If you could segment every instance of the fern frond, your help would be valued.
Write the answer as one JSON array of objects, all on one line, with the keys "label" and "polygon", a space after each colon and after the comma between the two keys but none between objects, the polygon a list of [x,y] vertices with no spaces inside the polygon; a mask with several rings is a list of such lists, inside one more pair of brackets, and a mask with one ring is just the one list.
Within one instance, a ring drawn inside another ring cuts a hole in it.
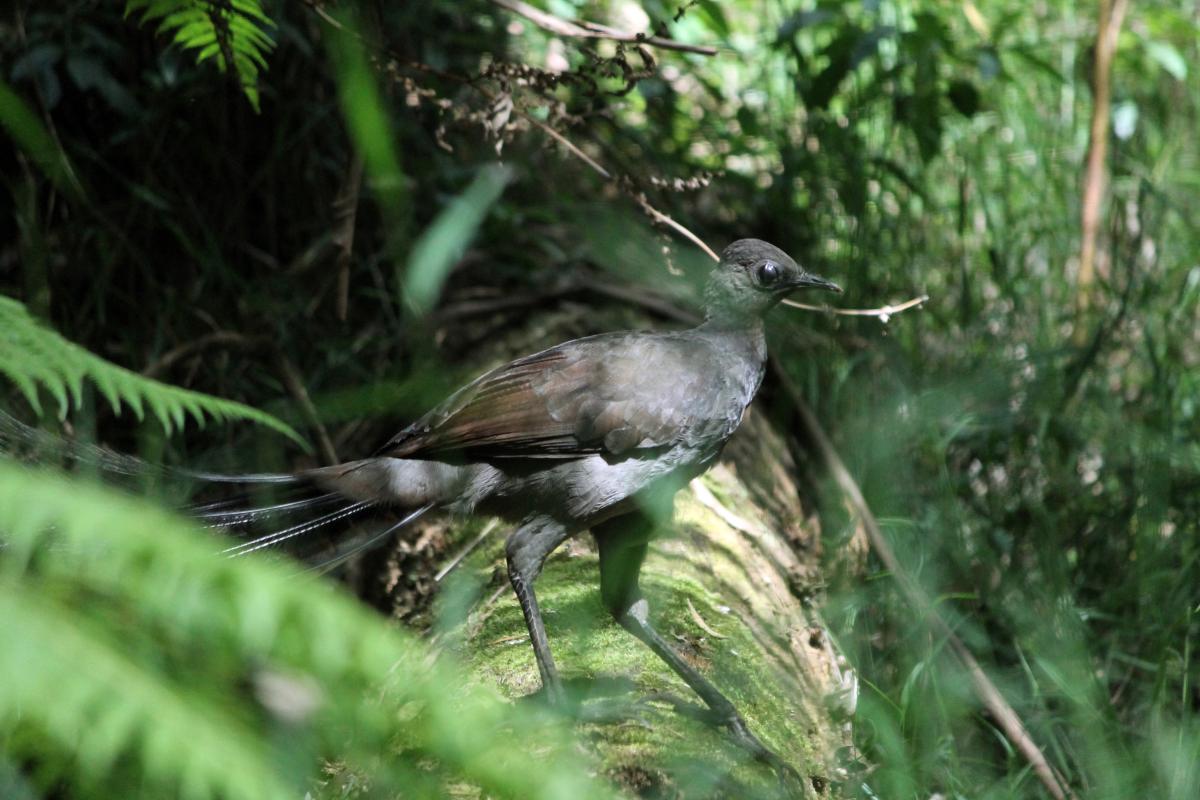
[{"label": "fern frond", "polygon": [[148,795],[196,798],[268,798],[317,794],[323,765],[335,764],[370,786],[370,796],[440,797],[465,780],[488,796],[525,798],[606,797],[611,794],[585,775],[564,728],[530,709],[511,706],[467,679],[415,637],[392,628],[331,586],[275,561],[220,558],[215,538],[153,505],[58,473],[26,469],[0,459],[0,702],[0,744],[34,740],[51,752],[11,752],[12,762],[68,763],[64,780],[93,789],[96,796],[130,796],[129,785]]},{"label": "fern frond", "polygon": [[263,10],[260,0],[127,0],[125,15],[138,15],[142,24],[158,20],[158,32],[168,34],[181,48],[196,51],[197,63],[215,58],[221,73],[233,71],[243,91],[255,110],[259,110],[258,73],[267,68],[266,55],[276,44],[267,31],[275,26]]},{"label": "fern frond", "polygon": [[290,426],[273,416],[243,404],[168,385],[142,376],[104,360],[67,340],[34,319],[22,304],[11,298],[0,296],[0,373],[12,380],[33,408],[40,413],[39,387],[44,388],[58,404],[58,414],[62,416],[82,403],[84,379],[88,378],[119,414],[123,404],[130,407],[140,421],[148,409],[168,432],[183,427],[189,415],[200,426],[208,419],[219,421],[242,419],[259,423],[280,432],[306,447],[304,440]]}]

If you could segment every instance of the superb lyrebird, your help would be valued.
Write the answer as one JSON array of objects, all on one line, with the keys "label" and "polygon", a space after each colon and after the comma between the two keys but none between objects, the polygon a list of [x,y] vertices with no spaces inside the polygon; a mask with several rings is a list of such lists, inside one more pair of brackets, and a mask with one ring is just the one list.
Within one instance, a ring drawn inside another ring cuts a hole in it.
[{"label": "superb lyrebird", "polygon": [[[651,624],[648,606],[638,587],[638,575],[655,521],[647,505],[710,467],[739,423],[762,381],[767,352],[762,319],[788,292],[806,287],[842,291],[832,282],[808,273],[780,249],[761,240],[743,239],[728,245],[705,285],[705,322],[687,331],[610,333],[574,340],[519,359],[484,374],[395,436],[369,458],[277,478],[317,487],[319,496],[274,507],[309,510],[321,504],[331,509],[323,515],[230,548],[240,553],[280,544],[336,520],[386,506],[406,513],[387,533],[430,508],[501,516],[518,523],[506,543],[508,575],[525,617],[545,692],[553,700],[561,699],[562,689],[533,586],[548,556],[571,536],[590,530],[598,545],[600,594],[615,619],[662,658],[697,694],[744,748],[779,768],[785,765],[753,735],[731,702],[673,649]],[[216,523],[233,524],[257,517],[257,511],[210,509],[201,513]]]}]

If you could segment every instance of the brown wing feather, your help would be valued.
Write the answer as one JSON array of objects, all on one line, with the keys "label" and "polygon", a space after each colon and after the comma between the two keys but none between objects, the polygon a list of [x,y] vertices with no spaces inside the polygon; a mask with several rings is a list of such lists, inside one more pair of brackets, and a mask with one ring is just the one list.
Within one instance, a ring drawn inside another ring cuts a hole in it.
[{"label": "brown wing feather", "polygon": [[[608,335],[575,341],[513,362],[478,378],[391,440],[380,453],[397,457],[434,457],[467,452],[482,458],[575,458],[592,452],[620,455],[668,444],[692,426],[711,422],[705,408],[677,400],[702,394],[703,377],[714,371],[710,353],[689,351],[683,342],[666,337]],[[673,375],[670,387],[661,384],[661,375]]]}]

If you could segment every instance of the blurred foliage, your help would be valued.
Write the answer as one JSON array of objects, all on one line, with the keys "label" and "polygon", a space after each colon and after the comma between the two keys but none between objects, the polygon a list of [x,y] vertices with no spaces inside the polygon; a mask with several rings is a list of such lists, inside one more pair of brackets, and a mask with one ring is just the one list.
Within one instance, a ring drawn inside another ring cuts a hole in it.
[{"label": "blurred foliage", "polygon": [[[660,2],[549,0],[544,11],[719,47],[716,57],[555,35],[489,2],[262,4],[271,70],[254,59],[259,111],[246,101],[246,78],[222,82],[189,51],[180,26],[136,27],[109,5],[77,0],[53,9],[25,2],[0,22],[0,112],[22,149],[0,155],[13,210],[1,219],[0,286],[93,353],[312,426],[275,368],[281,354],[295,364],[338,450],[361,454],[454,385],[453,363],[514,318],[612,284],[656,290],[681,305],[694,296],[680,277],[705,269],[705,259],[638,210],[647,202],[718,245],[742,235],[769,239],[847,288],[846,307],[873,307],[928,292],[931,302],[890,322],[780,311],[772,322],[772,349],[819,413],[908,566],[1006,694],[1051,762],[1083,796],[1192,798],[1200,794],[1200,679],[1193,650],[1200,627],[1200,270],[1197,219],[1200,24],[1194,2],[1132,3],[1114,62],[1109,188],[1095,295],[1086,314],[1075,313],[1082,166],[1087,153],[1095,8],[1054,0],[919,0]],[[887,575],[846,570],[855,530],[831,484],[817,493],[829,563],[827,611],[865,687],[854,720],[857,748],[842,754],[842,794],[887,797],[1038,797],[1043,790],[982,709],[935,631],[907,607]],[[226,429],[169,441],[166,458],[212,457],[243,469],[281,466],[279,449]],[[90,411],[104,440],[134,450],[140,441],[101,409]],[[767,385],[764,398],[785,425],[793,412]],[[53,164],[71,164],[82,192],[71,192]],[[366,189],[348,216],[335,200],[359,195],[356,161]],[[191,10],[236,9],[241,4],[189,3]],[[512,170],[502,196],[493,162]]]},{"label": "blurred foliage", "polygon": [[[390,630],[352,600],[287,567],[246,559],[228,560],[216,554],[209,538],[151,505],[48,472],[26,471],[10,463],[0,464],[0,524],[7,545],[0,563],[0,677],[0,742],[9,765],[35,764],[37,784],[69,786],[80,797],[289,798],[320,790],[327,796],[444,797],[448,788],[466,781],[497,797],[603,796],[576,763],[551,719],[505,705],[492,691],[467,687],[466,677],[446,662],[431,670],[429,648],[413,636]],[[533,763],[533,752],[552,756],[549,765]],[[9,798],[15,786],[0,782]]]}]

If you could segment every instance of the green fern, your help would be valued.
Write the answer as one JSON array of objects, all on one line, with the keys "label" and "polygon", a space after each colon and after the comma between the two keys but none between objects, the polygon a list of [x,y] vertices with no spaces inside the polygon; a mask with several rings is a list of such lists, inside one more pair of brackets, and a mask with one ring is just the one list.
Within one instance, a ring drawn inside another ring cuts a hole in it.
[{"label": "green fern", "polygon": [[176,43],[185,49],[197,51],[197,62],[215,59],[221,72],[226,73],[232,68],[246,96],[255,109],[259,110],[258,73],[267,68],[266,56],[274,47],[274,42],[267,31],[275,25],[264,12],[260,0],[126,0],[126,16],[138,14],[141,22],[159,21],[158,32],[170,34]]},{"label": "green fern", "polygon": [[389,626],[332,586],[269,559],[222,559],[219,540],[151,504],[55,472],[32,470],[0,459],[0,702],[0,762],[35,765],[40,778],[95,797],[294,798],[306,795],[347,796],[352,785],[369,787],[368,796],[442,797],[471,783],[488,796],[531,798],[606,797],[610,793],[587,777],[563,727],[532,709],[512,706],[471,682],[419,639]]},{"label": "green fern", "polygon": [[183,427],[189,414],[200,426],[209,418],[219,421],[242,419],[257,422],[284,434],[307,448],[305,441],[289,426],[275,417],[243,404],[172,386],[144,377],[99,358],[38,323],[21,303],[0,295],[0,372],[12,380],[35,410],[42,413],[39,388],[45,389],[57,402],[59,415],[64,416],[72,406],[78,407],[82,403],[84,378],[89,378],[118,414],[124,404],[129,406],[140,421],[148,408],[168,432]]}]

